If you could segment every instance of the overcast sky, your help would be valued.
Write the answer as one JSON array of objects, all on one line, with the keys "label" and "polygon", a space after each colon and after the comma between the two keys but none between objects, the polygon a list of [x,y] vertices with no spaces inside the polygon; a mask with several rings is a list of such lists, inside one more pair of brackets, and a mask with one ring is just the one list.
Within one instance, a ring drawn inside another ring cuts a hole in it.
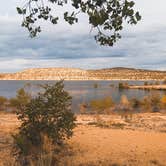
[{"label": "overcast sky", "polygon": [[27,31],[20,26],[22,19],[16,12],[16,6],[22,4],[23,0],[11,0],[1,2],[0,11],[0,72],[14,72],[28,68],[45,67],[73,67],[87,69],[119,67],[129,67],[149,69],[166,70],[166,1],[162,0],[135,0],[136,4],[136,9],[140,11],[142,18],[141,22],[135,26],[126,26],[122,33],[122,39],[116,43],[115,47],[102,47],[97,44],[93,38],[93,33],[90,35],[90,28],[85,17],[81,17],[79,24],[75,26],[70,26],[66,23],[63,22],[58,25],[54,26],[50,24],[43,25],[42,30],[44,31],[39,36],[33,39],[29,38]]}]

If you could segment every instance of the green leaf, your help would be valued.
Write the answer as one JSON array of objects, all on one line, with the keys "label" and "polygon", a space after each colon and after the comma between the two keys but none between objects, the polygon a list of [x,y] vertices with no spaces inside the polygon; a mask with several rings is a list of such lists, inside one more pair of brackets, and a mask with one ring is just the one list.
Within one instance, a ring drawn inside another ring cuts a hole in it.
[{"label": "green leaf", "polygon": [[139,21],[141,20],[141,16],[140,16],[139,12],[136,12],[135,16],[138,22]]},{"label": "green leaf", "polygon": [[16,9],[17,9],[18,14],[23,14],[23,12],[21,8],[17,7]]}]

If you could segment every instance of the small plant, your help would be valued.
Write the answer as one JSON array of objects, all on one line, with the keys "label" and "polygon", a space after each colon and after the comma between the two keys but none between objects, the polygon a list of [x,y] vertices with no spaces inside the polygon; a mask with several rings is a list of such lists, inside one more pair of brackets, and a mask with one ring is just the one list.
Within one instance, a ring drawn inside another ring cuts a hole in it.
[{"label": "small plant", "polygon": [[120,82],[118,86],[119,89],[128,89],[129,87],[128,83],[126,81],[125,83],[121,82]]},{"label": "small plant", "polygon": [[155,81],[154,85],[155,84],[156,85],[160,85],[160,82],[159,81]]},{"label": "small plant", "polygon": [[153,93],[150,97],[152,109],[153,112],[158,112],[160,109],[160,103],[161,99],[160,98],[160,94],[158,93]]},{"label": "small plant", "polygon": [[17,93],[16,97],[14,98],[12,98],[9,100],[10,106],[11,107],[17,110],[17,111],[21,111],[25,109],[26,105],[30,102],[31,98],[31,95],[30,94],[26,92],[24,88],[22,88],[18,90]]},{"label": "small plant", "polygon": [[18,118],[22,123],[17,134],[13,135],[14,140],[15,144],[15,148],[20,156],[27,156],[31,154],[35,155],[35,156],[39,155],[41,151],[43,151],[44,138],[46,137],[49,141],[52,146],[53,147],[57,145],[62,145],[64,140],[70,138],[73,133],[73,129],[75,126],[75,117],[71,110],[71,97],[64,89],[64,85],[62,80],[54,85],[47,85],[43,86],[44,91],[42,93],[38,93],[38,95],[30,100],[30,102],[23,107],[19,107],[22,109],[18,113]]},{"label": "small plant", "polygon": [[147,81],[145,81],[144,84],[145,86],[149,85]]},{"label": "small plant", "polygon": [[162,83],[163,84],[165,85],[166,83],[166,79],[164,79]]},{"label": "small plant", "polygon": [[166,95],[163,95],[160,101],[161,103],[161,107],[164,109],[166,109]]},{"label": "small plant", "polygon": [[93,111],[97,113],[106,113],[107,109],[108,109],[114,106],[114,102],[111,97],[104,97],[106,98],[93,100],[90,102],[90,106]]},{"label": "small plant", "polygon": [[140,100],[136,98],[133,98],[130,100],[130,104],[133,109],[138,109],[139,108],[141,104]]},{"label": "small plant", "polygon": [[86,114],[87,113],[88,105],[86,103],[82,103],[81,105],[80,103],[80,111],[78,111],[82,114]]},{"label": "small plant", "polygon": [[130,103],[127,97],[128,96],[122,95],[121,98],[120,102],[120,106],[119,110],[118,110],[121,115],[121,118],[125,120],[126,122],[130,122],[132,120],[133,112],[132,107],[131,109]]},{"label": "small plant", "polygon": [[4,111],[6,108],[6,104],[7,106],[8,99],[2,96],[0,96],[0,111]]},{"label": "small plant", "polygon": [[96,83],[94,83],[93,87],[96,89],[100,86]]},{"label": "small plant", "polygon": [[141,108],[143,112],[151,112],[152,110],[151,101],[149,97],[150,96],[145,96],[141,101]]}]

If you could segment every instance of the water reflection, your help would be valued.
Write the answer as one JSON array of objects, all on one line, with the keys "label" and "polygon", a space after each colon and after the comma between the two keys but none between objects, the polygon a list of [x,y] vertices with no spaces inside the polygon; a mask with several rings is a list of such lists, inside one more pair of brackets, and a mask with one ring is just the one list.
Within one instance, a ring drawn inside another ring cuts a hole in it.
[{"label": "water reflection", "polygon": [[[128,89],[119,89],[118,86],[119,82],[122,82],[122,81],[69,81],[65,81],[65,89],[69,92],[73,99],[72,102],[72,108],[74,112],[78,112],[80,103],[90,103],[88,102],[94,99],[100,99],[104,97],[112,96],[113,101],[117,103],[118,103],[122,95],[126,95],[129,99],[133,98],[137,98],[140,99],[152,93],[156,93],[156,91],[157,90],[153,90],[147,91],[148,90]],[[24,87],[26,84],[26,90],[31,91],[34,96],[38,91],[39,91],[40,87],[39,85],[44,84],[46,83],[51,84],[55,83],[57,81],[0,81],[0,96],[4,96],[10,98],[15,96],[18,89]],[[131,85],[143,85],[145,81],[123,81],[124,82],[126,82]],[[157,91],[158,93],[162,94],[166,94],[166,91]],[[99,86],[95,87],[94,88],[94,84],[96,84]],[[153,80],[148,82],[153,83]]]}]

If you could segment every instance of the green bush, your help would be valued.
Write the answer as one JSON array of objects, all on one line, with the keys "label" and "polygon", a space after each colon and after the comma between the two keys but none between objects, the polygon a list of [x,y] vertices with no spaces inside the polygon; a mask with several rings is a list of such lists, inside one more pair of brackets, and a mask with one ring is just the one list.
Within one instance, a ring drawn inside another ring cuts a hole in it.
[{"label": "green bush", "polygon": [[10,105],[10,107],[17,109],[19,111],[21,111],[25,109],[26,105],[30,102],[31,98],[31,95],[30,94],[26,92],[24,88],[22,88],[18,90],[17,93],[17,94],[15,98],[11,98],[9,101]]},{"label": "green bush", "polygon": [[24,107],[21,108],[22,110],[18,112],[18,118],[22,123],[19,129],[19,132],[13,136],[15,144],[15,148],[19,154],[24,155],[28,155],[40,152],[44,142],[44,139],[46,136],[53,145],[61,145],[65,139],[70,138],[72,135],[73,131],[72,131],[75,126],[75,117],[71,110],[71,98],[68,93],[64,90],[64,86],[63,81],[59,81],[54,85],[43,85],[44,90],[35,97],[31,99],[29,103]]}]

